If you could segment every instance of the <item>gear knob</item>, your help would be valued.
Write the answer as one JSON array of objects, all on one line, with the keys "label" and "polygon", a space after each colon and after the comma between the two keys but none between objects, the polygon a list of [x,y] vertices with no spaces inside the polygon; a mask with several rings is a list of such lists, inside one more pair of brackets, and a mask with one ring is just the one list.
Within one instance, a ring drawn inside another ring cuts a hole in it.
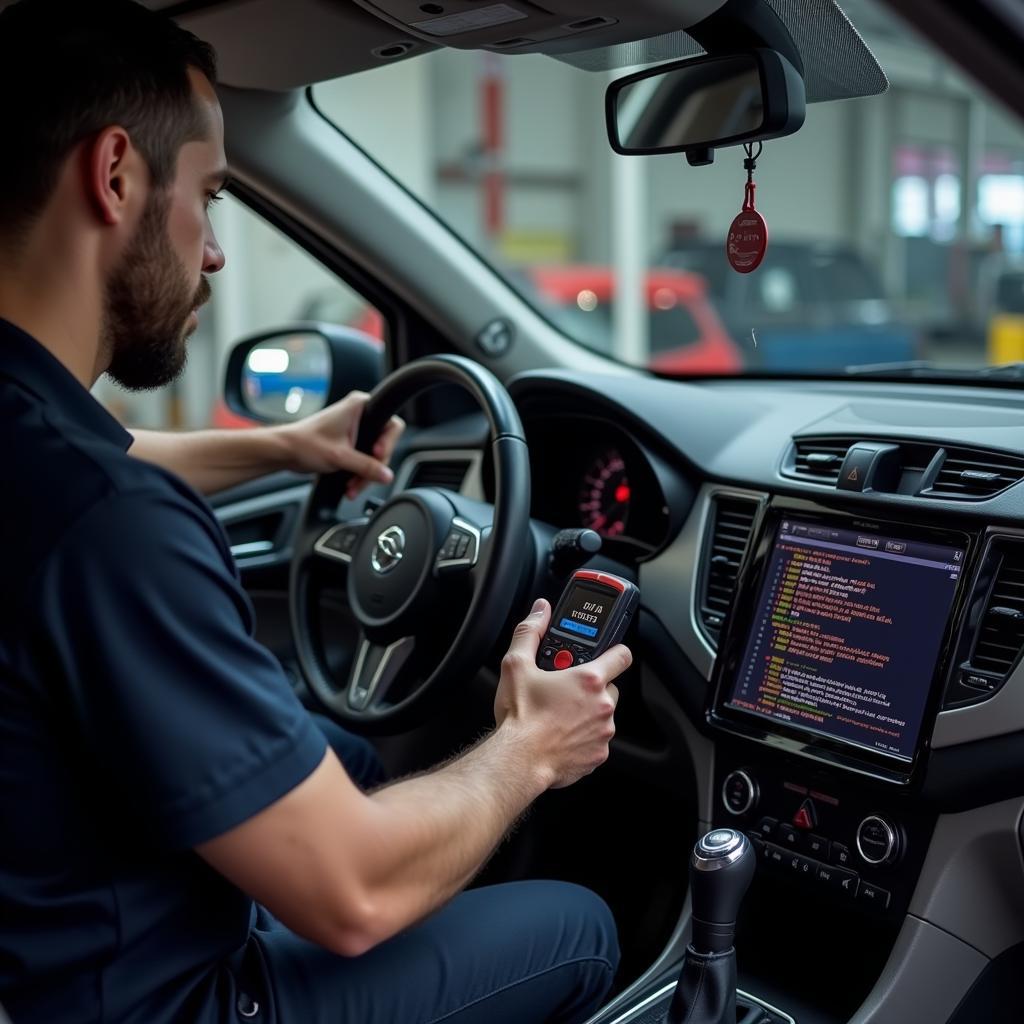
[{"label": "gear knob", "polygon": [[691,894],[693,914],[691,947],[700,954],[719,953],[732,948],[738,911],[755,872],[756,857],[750,842],[741,832],[727,828],[719,828],[707,833],[696,843],[690,860]]}]

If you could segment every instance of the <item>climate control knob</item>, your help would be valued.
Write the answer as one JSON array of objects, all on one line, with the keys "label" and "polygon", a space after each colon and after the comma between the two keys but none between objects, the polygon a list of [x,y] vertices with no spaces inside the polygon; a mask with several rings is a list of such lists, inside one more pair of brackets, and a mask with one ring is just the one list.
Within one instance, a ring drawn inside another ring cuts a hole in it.
[{"label": "climate control knob", "polygon": [[729,773],[723,783],[721,793],[722,802],[726,811],[733,816],[739,816],[745,814],[755,806],[759,796],[757,784],[754,780],[746,771],[737,769]]},{"label": "climate control knob", "polygon": [[861,821],[856,834],[856,846],[861,857],[866,863],[876,866],[891,864],[896,861],[900,854],[900,837],[898,829],[880,816],[870,815]]}]

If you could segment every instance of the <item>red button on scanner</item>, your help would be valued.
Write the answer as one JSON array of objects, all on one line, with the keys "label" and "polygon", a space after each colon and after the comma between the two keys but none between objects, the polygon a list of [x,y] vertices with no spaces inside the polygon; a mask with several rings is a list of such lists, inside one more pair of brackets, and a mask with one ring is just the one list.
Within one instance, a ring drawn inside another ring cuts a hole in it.
[{"label": "red button on scanner", "polygon": [[559,670],[565,669],[569,667],[573,664],[574,660],[572,653],[568,650],[562,649],[555,655],[553,663],[555,668]]}]

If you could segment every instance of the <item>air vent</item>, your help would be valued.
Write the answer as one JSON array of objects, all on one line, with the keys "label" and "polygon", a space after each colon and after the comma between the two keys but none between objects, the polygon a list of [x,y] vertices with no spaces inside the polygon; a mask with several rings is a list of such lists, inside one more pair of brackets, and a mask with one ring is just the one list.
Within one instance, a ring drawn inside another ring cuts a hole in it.
[{"label": "air vent", "polygon": [[822,438],[795,438],[795,454],[793,466],[787,467],[786,474],[804,479],[833,484],[837,481],[842,463],[849,449],[855,442],[850,439]]},{"label": "air vent", "polygon": [[1006,543],[1002,552],[1002,560],[989,596],[970,663],[971,667],[986,673],[1005,678],[1016,663],[1024,646],[1024,545]]},{"label": "air vent", "polygon": [[1024,478],[1024,459],[1012,455],[957,448],[947,448],[945,458],[931,488],[923,493],[929,497],[980,499],[995,495]]},{"label": "air vent", "polygon": [[433,487],[459,492],[469,468],[469,462],[465,460],[428,459],[420,461],[413,470],[408,487]]},{"label": "air vent", "polygon": [[719,497],[714,500],[712,528],[705,543],[705,560],[703,569],[700,614],[701,621],[710,639],[716,644],[723,628],[732,605],[737,577],[750,537],[757,511],[757,502],[749,499]]}]

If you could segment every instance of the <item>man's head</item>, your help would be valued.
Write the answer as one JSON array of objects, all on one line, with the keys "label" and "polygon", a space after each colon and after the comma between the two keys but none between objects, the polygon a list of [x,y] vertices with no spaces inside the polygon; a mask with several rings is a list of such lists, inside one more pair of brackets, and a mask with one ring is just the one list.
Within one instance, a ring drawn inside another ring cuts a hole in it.
[{"label": "man's head", "polygon": [[0,248],[10,255],[46,253],[47,247],[78,245],[93,265],[101,319],[101,353],[108,373],[128,388],[155,387],[175,378],[185,364],[185,339],[196,327],[195,309],[210,296],[205,275],[219,270],[224,261],[209,224],[208,209],[224,182],[223,124],[214,89],[215,61],[212,49],[168,20],[128,0],[20,0],[0,12],[0,95],[5,96],[4,159],[0,161]]}]

